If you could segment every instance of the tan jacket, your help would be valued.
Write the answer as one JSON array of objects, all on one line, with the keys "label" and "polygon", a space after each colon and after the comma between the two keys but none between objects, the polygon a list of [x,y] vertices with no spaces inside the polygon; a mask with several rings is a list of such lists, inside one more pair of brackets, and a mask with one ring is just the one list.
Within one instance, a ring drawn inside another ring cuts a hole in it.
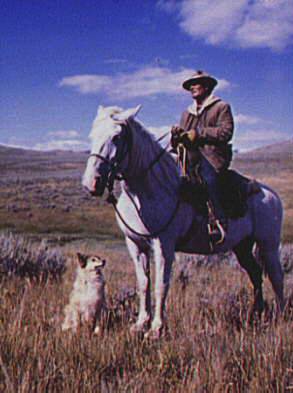
[{"label": "tan jacket", "polygon": [[232,157],[232,145],[228,143],[232,138],[234,126],[233,118],[230,106],[225,102],[219,98],[212,95],[205,100],[205,102],[198,112],[195,104],[191,105],[182,115],[180,122],[180,127],[187,131],[194,129],[197,131],[197,137],[195,141],[195,149],[198,149],[202,155],[206,158],[217,171],[221,171],[221,170],[229,167]]}]

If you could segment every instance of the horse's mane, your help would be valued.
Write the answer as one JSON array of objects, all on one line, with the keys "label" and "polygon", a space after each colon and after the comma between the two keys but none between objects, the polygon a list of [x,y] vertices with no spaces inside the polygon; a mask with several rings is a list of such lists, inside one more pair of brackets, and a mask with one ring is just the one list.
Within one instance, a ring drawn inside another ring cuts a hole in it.
[{"label": "horse's mane", "polygon": [[166,188],[167,184],[172,185],[173,191],[178,184],[178,169],[174,160],[170,153],[167,151],[161,155],[163,148],[155,138],[140,122],[132,118],[128,120],[129,127],[132,129],[133,145],[133,149],[140,147],[137,155],[134,150],[135,161],[134,164],[136,168],[142,168],[147,169],[154,160],[158,158],[157,164],[154,164],[152,168],[156,175],[158,181],[159,177]]},{"label": "horse's mane", "polygon": [[[131,168],[132,172],[138,172],[148,169],[152,161],[159,157],[158,163],[154,164],[149,172],[154,173],[157,181],[159,181],[163,187],[173,193],[175,188],[177,188],[179,180],[178,169],[172,156],[167,152],[159,156],[163,149],[161,145],[156,141],[154,136],[137,120],[130,116],[126,121],[131,130],[132,137]],[[117,106],[105,107],[100,106],[95,119],[89,136],[92,142],[92,151],[98,153],[104,142],[110,137],[121,130],[121,125],[119,121],[115,122],[116,118],[124,111]]]}]

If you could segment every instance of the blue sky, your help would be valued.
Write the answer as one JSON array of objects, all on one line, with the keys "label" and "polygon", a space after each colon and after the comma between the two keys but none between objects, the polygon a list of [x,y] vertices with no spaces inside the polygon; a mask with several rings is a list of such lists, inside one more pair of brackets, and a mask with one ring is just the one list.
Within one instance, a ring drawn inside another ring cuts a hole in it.
[{"label": "blue sky", "polygon": [[178,122],[181,113],[191,102],[190,95],[181,88],[182,81],[198,69],[204,69],[219,79],[219,88],[215,93],[231,104],[236,123],[234,146],[240,149],[248,149],[292,138],[293,110],[293,0],[152,0],[145,1],[131,0],[41,0],[2,0],[1,5],[1,70],[0,143],[38,149],[84,149],[88,147],[88,135],[99,105],[116,105],[126,108],[140,104],[144,105],[138,117],[146,126],[159,135]]}]

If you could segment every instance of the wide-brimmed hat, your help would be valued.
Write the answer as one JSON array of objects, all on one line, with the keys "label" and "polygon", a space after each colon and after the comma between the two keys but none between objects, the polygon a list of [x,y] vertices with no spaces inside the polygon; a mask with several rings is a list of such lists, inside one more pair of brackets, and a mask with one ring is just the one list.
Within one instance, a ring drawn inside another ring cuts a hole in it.
[{"label": "wide-brimmed hat", "polygon": [[184,81],[182,85],[184,89],[189,90],[190,90],[191,85],[198,83],[200,84],[201,83],[209,87],[211,90],[217,85],[218,81],[213,77],[207,73],[199,70],[200,71],[197,71],[189,78]]}]

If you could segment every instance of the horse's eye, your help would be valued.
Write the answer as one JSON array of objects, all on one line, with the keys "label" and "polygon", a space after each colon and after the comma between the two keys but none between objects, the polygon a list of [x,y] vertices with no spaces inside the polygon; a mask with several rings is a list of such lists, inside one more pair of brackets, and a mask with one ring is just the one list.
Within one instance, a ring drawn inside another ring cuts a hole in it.
[{"label": "horse's eye", "polygon": [[117,143],[121,138],[121,136],[119,135],[115,135],[112,139],[112,140],[115,144],[115,141]]}]

